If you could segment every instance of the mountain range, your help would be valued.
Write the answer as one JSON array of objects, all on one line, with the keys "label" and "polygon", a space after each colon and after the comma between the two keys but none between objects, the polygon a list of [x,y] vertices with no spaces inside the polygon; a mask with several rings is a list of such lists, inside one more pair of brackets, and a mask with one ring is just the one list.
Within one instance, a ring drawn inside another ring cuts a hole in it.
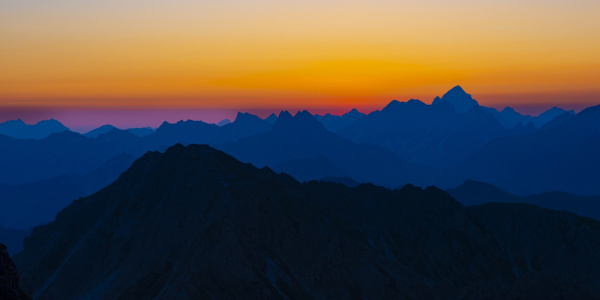
[{"label": "mountain range", "polygon": [[[99,127],[95,129],[83,134],[85,136],[91,138],[97,138],[99,135],[107,133],[113,130],[119,130],[118,128],[112,125],[107,124]],[[141,128],[130,128],[125,130],[132,134],[139,137],[143,137],[152,134],[155,130],[150,127],[145,127]]]},{"label": "mountain range", "polygon": [[[447,190],[471,179],[488,183],[518,196],[534,194],[551,195],[543,193],[558,191],[585,196],[600,195],[600,173],[596,172],[600,164],[597,154],[600,150],[598,123],[598,107],[591,107],[577,114],[553,108],[537,117],[524,116],[509,108],[500,111],[480,105],[458,85],[429,105],[417,100],[404,102],[392,101],[383,109],[366,115],[354,110],[340,116],[311,114],[305,111],[292,115],[287,111],[263,119],[248,113],[238,113],[234,122],[218,125],[192,120],[163,124],[155,130],[146,128],[121,130],[110,125],[103,126],[84,135],[69,131],[53,133],[42,139],[16,138],[0,135],[0,189],[2,206],[12,208],[1,213],[0,225],[12,228],[25,229],[51,220],[58,211],[75,199],[91,194],[111,182],[137,158],[147,151],[163,151],[176,143],[189,144],[209,144],[241,160],[260,167],[269,166],[272,170],[289,174],[301,181],[320,180],[324,178],[344,178],[348,182],[368,182],[392,188],[409,183],[420,186],[435,185]],[[107,172],[95,172],[117,157],[125,158]],[[29,126],[59,123],[51,120]],[[45,207],[34,214],[30,207]]]},{"label": "mountain range", "polygon": [[[528,135],[538,130],[534,124],[543,125],[542,120],[546,120],[552,115],[558,114],[560,109],[556,108],[550,110],[536,118],[523,116],[508,108],[501,113],[494,109],[481,106],[458,85],[441,97],[436,98],[430,106],[415,99],[406,102],[392,101],[383,110],[373,112],[338,131],[339,135],[359,143],[369,143],[392,151],[402,158],[411,162],[436,168],[452,166],[463,161],[475,153],[491,140],[507,136]],[[506,111],[512,111],[511,116],[506,116]],[[521,119],[517,122],[512,122],[516,119]],[[562,111],[566,114],[571,113]]]},{"label": "mountain range", "polygon": [[593,218],[600,221],[600,196],[581,196],[563,192],[548,192],[523,196],[519,196],[502,190],[490,184],[467,179],[463,184],[455,188],[446,191],[465,206],[478,205],[488,203],[525,203],[534,205],[545,208],[572,212],[578,215]]},{"label": "mountain range", "polygon": [[[337,135],[327,130],[316,118],[306,111],[298,112],[294,117],[288,111],[282,111],[270,131],[216,147],[242,161],[251,163],[260,167],[269,166],[279,171],[289,172],[293,176],[304,179],[318,179],[324,177],[338,176],[345,175],[361,181],[366,181],[385,186],[396,186],[398,182],[406,183],[423,184],[427,183],[428,168],[403,160],[390,151],[366,143],[358,144]],[[315,165],[314,159],[319,160],[319,164],[326,173],[317,173],[322,169],[307,167]],[[297,168],[293,165],[304,166]]]},{"label": "mountain range", "polygon": [[600,195],[600,175],[597,171],[600,167],[600,133],[600,105],[587,108],[574,116],[568,115],[551,121],[532,134],[506,137],[493,140],[482,147],[478,152],[459,164],[453,167],[455,181],[447,184],[454,186],[467,179],[471,179],[492,184],[500,188],[519,195],[523,195],[553,191],[560,191],[583,195]]},{"label": "mountain range", "polygon": [[0,226],[21,230],[25,230],[53,220],[57,213],[75,199],[90,195],[116,180],[120,174],[128,168],[135,159],[132,155],[120,154],[109,159],[100,167],[85,174],[75,175],[66,175],[62,174],[46,180],[36,182],[13,185],[0,184],[0,208]]},{"label": "mountain range", "polygon": [[25,123],[20,119],[16,120],[12,120],[0,123],[0,135],[3,135],[18,139],[43,139],[53,133],[58,133],[70,130],[58,121],[53,119],[39,121],[38,123],[30,125]]},{"label": "mountain range", "polygon": [[296,299],[301,298],[522,299],[599,298],[600,292],[600,223],[591,219],[525,204],[488,204],[466,208],[444,191],[434,187],[423,189],[407,185],[395,191],[365,183],[353,188],[337,183],[311,181],[302,184],[286,174],[277,174],[267,167],[260,169],[204,145],[178,145],[161,152],[147,152],[113,183],[91,196],[76,200],[58,214],[55,221],[35,228],[25,242],[25,248],[13,258],[21,274],[21,287],[36,299],[198,299],[202,298],[259,299],[269,298]]},{"label": "mountain range", "polygon": [[512,107],[506,107],[500,111],[494,108],[482,106],[459,86],[456,86],[441,97],[435,97],[432,104],[448,103],[452,105],[457,113],[464,113],[470,111],[473,107],[478,108],[490,114],[494,117],[504,126],[509,129],[514,127],[521,123],[524,127],[531,123],[538,128],[542,126],[549,121],[558,116],[567,113],[572,115],[576,114],[573,110],[567,111],[557,107],[552,108],[535,117],[528,115],[523,115],[517,112]]},{"label": "mountain range", "polygon": [[336,132],[343,128],[347,127],[367,115],[363,114],[365,113],[360,113],[357,109],[353,109],[350,111],[340,116],[329,114],[322,116],[317,114],[313,116],[326,127],[330,132]]}]

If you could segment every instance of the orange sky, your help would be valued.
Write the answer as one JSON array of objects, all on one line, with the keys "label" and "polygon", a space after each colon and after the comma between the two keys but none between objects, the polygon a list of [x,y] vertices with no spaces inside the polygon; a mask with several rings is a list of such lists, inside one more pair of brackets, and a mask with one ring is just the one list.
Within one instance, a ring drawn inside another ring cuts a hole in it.
[{"label": "orange sky", "polygon": [[203,1],[181,0],[165,1],[117,0],[71,1],[8,0],[0,2],[0,106],[123,107],[190,107],[211,108],[262,107],[381,107],[393,99],[406,100],[414,97],[428,102],[459,83],[483,105],[522,104],[600,103],[600,1],[594,1],[421,1],[306,1],[295,3],[284,1]]}]

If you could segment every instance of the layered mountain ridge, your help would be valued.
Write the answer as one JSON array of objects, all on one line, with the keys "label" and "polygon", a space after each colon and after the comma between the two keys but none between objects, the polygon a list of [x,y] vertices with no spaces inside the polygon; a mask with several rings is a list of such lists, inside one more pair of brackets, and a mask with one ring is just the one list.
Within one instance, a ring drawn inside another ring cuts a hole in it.
[{"label": "layered mountain ridge", "polygon": [[187,299],[210,298],[430,298],[498,299],[545,296],[587,298],[600,297],[600,259],[595,251],[600,247],[600,223],[568,213],[547,210],[527,205],[496,204],[465,208],[444,191],[434,187],[423,189],[408,185],[393,191],[367,183],[352,189],[340,183],[315,182],[301,183],[284,174],[277,174],[268,168],[259,169],[205,145],[178,145],[161,152],[147,152],[112,184],[91,196],[77,200],[59,213],[53,223],[35,228],[25,243],[25,250],[14,257],[21,274],[23,288],[37,299],[95,299],[168,298]]},{"label": "layered mountain ridge", "polygon": [[12,120],[0,123],[0,135],[5,135],[13,138],[22,139],[43,139],[53,133],[59,133],[65,131],[69,131],[69,128],[65,127],[63,124],[56,120],[52,119],[39,121],[37,124],[27,124],[20,119]]},{"label": "layered mountain ridge", "polygon": [[[486,182],[518,196],[533,194],[544,195],[536,204],[557,201],[551,193],[556,191],[585,196],[600,195],[600,173],[596,171],[600,164],[597,153],[600,149],[597,109],[589,108],[576,115],[554,107],[538,117],[523,116],[509,108],[499,111],[479,105],[473,97],[457,86],[430,105],[417,100],[402,102],[394,100],[381,110],[366,115],[354,110],[340,116],[314,116],[305,110],[297,113],[282,112],[279,117],[273,114],[264,120],[249,113],[238,113],[233,123],[217,125],[191,120],[164,124],[155,131],[149,128],[120,130],[111,126],[102,126],[87,136],[72,132],[52,133],[44,139],[19,139],[0,135],[0,191],[3,196],[0,202],[6,209],[0,213],[0,224],[14,229],[26,229],[50,220],[61,209],[75,199],[91,194],[112,181],[135,159],[147,151],[163,151],[174,144],[208,144],[224,151],[243,161],[289,174],[301,181],[319,180],[323,178],[346,178],[353,182],[368,182],[388,187],[395,187],[409,183],[421,186],[435,185],[447,190],[469,179]],[[89,177],[117,157],[128,157],[122,163]],[[566,206],[566,210],[581,213],[580,205]],[[458,113],[455,106],[465,107],[465,112]],[[573,196],[586,202],[594,198]],[[45,207],[35,211],[31,207]]]}]

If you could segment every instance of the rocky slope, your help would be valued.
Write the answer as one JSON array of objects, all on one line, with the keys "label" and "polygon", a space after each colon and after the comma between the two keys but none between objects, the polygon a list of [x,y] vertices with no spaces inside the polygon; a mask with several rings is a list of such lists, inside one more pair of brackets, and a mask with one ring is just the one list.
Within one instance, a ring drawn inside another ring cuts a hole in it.
[{"label": "rocky slope", "polygon": [[13,262],[8,254],[6,246],[4,244],[0,244],[0,300],[23,300],[32,299],[27,296],[24,293],[19,287],[19,275],[17,270]]},{"label": "rocky slope", "polygon": [[465,208],[445,192],[434,187],[422,189],[408,185],[393,191],[366,183],[352,189],[340,183],[311,182],[302,184],[287,175],[241,163],[232,157],[207,146],[175,145],[164,153],[150,152],[138,160],[112,184],[92,196],[78,200],[63,210],[52,223],[36,228],[25,242],[25,249],[14,258],[21,272],[23,288],[37,299],[276,299],[347,298],[479,299],[600,297],[600,223],[567,213],[545,210],[537,207],[503,204]]}]

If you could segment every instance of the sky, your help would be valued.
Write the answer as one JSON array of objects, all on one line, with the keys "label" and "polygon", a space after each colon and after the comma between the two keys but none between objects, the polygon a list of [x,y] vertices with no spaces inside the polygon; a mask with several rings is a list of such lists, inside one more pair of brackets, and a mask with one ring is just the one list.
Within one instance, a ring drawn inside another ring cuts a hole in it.
[{"label": "sky", "polygon": [[317,111],[343,111],[354,107],[367,111],[382,107],[393,99],[404,101],[415,97],[427,103],[456,85],[460,85],[483,105],[501,108],[509,105],[531,114],[556,105],[569,109],[600,104],[600,0],[555,1],[464,1],[407,1],[373,0],[369,1],[307,0],[303,1],[239,0],[204,1],[180,0],[163,1],[145,0],[2,0],[0,4],[0,108],[5,116],[12,112],[79,112],[138,111],[212,111],[217,119],[239,110],[267,112],[290,108],[301,108]]}]

